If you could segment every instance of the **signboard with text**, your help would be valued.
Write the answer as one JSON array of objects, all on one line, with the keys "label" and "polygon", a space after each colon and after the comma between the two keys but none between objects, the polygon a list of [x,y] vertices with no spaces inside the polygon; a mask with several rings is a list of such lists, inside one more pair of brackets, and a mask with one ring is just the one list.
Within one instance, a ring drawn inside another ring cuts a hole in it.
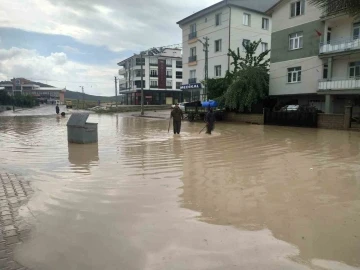
[{"label": "signboard with text", "polygon": [[158,62],[158,88],[161,89],[166,89],[166,60],[159,59]]},{"label": "signboard with text", "polygon": [[202,88],[202,84],[200,83],[196,83],[192,84],[188,84],[182,85],[180,87],[181,90],[194,89],[200,89]]}]

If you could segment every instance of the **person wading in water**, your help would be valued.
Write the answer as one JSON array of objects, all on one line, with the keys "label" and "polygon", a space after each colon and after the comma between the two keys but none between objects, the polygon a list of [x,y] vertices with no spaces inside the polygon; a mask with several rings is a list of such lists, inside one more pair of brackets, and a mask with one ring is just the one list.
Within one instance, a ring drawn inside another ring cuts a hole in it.
[{"label": "person wading in water", "polygon": [[213,112],[213,110],[211,107],[206,115],[206,120],[205,118],[207,125],[207,130],[206,134],[210,134],[211,136],[211,132],[212,132],[214,128],[215,116]]},{"label": "person wading in water", "polygon": [[58,105],[56,105],[56,114],[59,114],[60,110]]},{"label": "person wading in water", "polygon": [[178,104],[176,104],[174,109],[172,110],[171,114],[171,118],[173,118],[173,124],[174,134],[180,134],[181,126],[181,120],[183,120],[183,113],[181,109],[180,109]]}]

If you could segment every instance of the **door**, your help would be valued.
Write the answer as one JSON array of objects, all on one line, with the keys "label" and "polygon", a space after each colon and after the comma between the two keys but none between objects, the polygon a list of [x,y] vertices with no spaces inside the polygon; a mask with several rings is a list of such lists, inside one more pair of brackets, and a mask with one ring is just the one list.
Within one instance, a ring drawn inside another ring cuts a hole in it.
[{"label": "door", "polygon": [[173,98],[171,97],[166,97],[166,105],[172,105],[173,103]]}]

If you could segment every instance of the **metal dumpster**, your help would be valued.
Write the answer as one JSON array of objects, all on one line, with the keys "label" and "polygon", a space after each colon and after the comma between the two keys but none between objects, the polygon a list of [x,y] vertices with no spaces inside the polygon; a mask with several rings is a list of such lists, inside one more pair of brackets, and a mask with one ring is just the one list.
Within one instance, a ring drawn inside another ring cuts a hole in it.
[{"label": "metal dumpster", "polygon": [[76,114],[72,114],[67,123],[68,141],[70,143],[85,144],[98,142],[98,130],[97,123],[88,123],[86,122],[89,116],[89,113],[74,113]]}]

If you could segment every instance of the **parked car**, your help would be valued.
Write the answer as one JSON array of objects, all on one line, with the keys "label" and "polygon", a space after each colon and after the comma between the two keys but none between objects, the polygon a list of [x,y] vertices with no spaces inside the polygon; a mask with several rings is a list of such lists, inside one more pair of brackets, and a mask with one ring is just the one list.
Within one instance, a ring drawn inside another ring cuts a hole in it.
[{"label": "parked car", "polygon": [[317,109],[316,107],[308,105],[286,105],[279,110],[282,112],[312,112],[323,113],[322,111]]},{"label": "parked car", "polygon": [[[183,111],[185,111],[185,103],[188,103],[186,102],[182,103],[179,103],[179,108]],[[176,107],[174,106],[176,105],[172,105],[172,108]]]}]

